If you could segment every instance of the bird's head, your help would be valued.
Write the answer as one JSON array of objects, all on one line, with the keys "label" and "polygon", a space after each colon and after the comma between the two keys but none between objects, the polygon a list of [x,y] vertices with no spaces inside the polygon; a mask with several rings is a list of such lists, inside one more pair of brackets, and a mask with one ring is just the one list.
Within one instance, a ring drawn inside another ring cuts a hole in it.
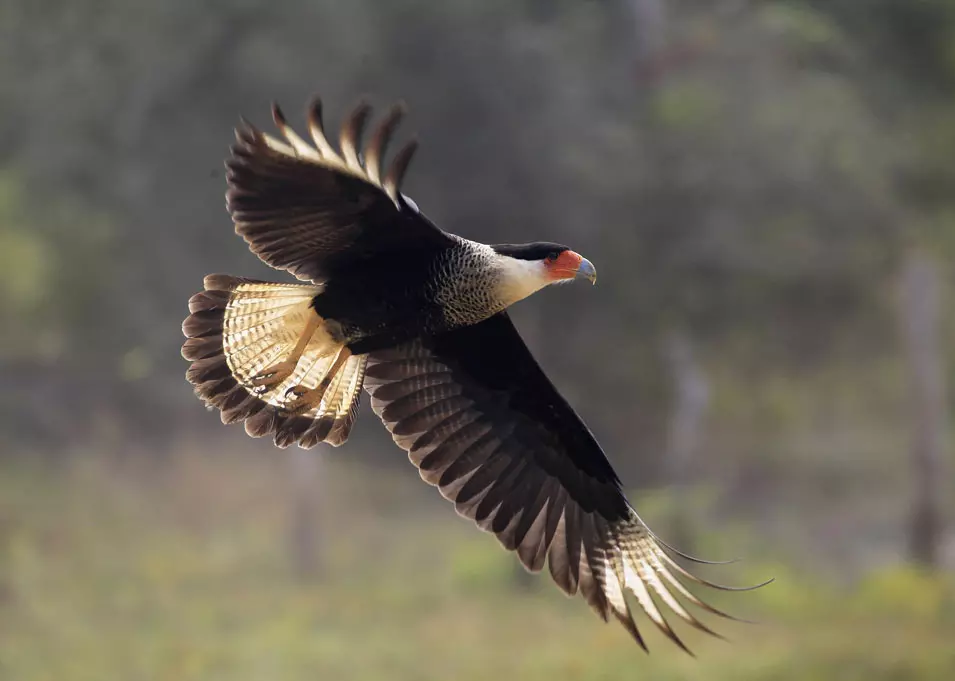
[{"label": "bird's head", "polygon": [[549,285],[564,283],[580,278],[588,279],[592,284],[596,282],[596,270],[590,261],[563,245],[547,242],[536,242],[525,244],[498,244],[491,247],[497,256],[497,264],[502,275],[501,280],[502,293],[510,305]]}]

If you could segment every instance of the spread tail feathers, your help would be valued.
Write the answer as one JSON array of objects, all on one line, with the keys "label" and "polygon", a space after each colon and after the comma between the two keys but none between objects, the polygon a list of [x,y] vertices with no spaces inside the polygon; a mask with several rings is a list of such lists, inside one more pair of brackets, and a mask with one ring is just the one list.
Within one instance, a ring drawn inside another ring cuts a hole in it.
[{"label": "spread tail feathers", "polygon": [[[222,275],[206,276],[203,291],[189,299],[190,314],[182,324],[186,339],[181,355],[192,363],[186,376],[206,405],[219,409],[223,423],[244,422],[248,435],[259,437],[274,433],[275,444],[281,448],[297,442],[304,449],[322,442],[337,446],[346,442],[358,412],[367,356],[351,356],[336,362],[343,347],[310,304],[323,288],[317,285],[268,283]],[[319,399],[302,403],[302,394],[314,396],[320,384],[324,390]]]}]

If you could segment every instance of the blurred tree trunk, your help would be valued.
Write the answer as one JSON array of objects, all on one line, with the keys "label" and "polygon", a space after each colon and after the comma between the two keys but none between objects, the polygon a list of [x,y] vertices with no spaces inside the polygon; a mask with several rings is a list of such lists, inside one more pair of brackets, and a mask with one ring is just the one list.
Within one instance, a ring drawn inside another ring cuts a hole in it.
[{"label": "blurred tree trunk", "polygon": [[912,420],[913,425],[911,459],[914,483],[914,496],[910,522],[909,549],[912,561],[928,566],[937,566],[942,533],[942,486],[945,480],[945,442],[947,433],[946,410],[945,361],[940,342],[941,313],[941,276],[936,259],[922,251],[912,251],[904,265],[901,280],[900,319],[910,375]]},{"label": "blurred tree trunk", "polygon": [[[690,335],[683,331],[671,331],[666,338],[664,349],[665,357],[672,379],[673,393],[673,406],[668,425],[663,465],[666,483],[678,488],[684,488],[690,479],[692,467],[703,439],[705,419],[709,403],[710,388],[706,376],[698,361]],[[692,551],[692,534],[690,521],[687,517],[688,506],[685,502],[685,491],[681,489],[674,495],[675,503],[670,514],[670,536],[673,544],[684,551]]]},{"label": "blurred tree trunk", "polygon": [[633,57],[637,77],[645,84],[653,86],[662,74],[663,58],[665,54],[666,40],[667,10],[663,0],[627,0],[626,6],[632,21],[633,29]]},{"label": "blurred tree trunk", "polygon": [[290,562],[297,577],[304,580],[316,578],[322,573],[322,558],[320,528],[320,515],[322,454],[320,450],[304,450],[297,447],[289,456],[288,461],[290,480],[290,508],[288,537]]}]

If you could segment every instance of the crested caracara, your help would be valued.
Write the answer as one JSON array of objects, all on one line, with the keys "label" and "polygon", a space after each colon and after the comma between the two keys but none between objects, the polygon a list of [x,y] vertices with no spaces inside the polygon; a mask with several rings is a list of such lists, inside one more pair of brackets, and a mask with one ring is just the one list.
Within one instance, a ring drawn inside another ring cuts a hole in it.
[{"label": "crested caracara", "polygon": [[568,595],[580,593],[603,620],[613,616],[643,645],[626,597],[627,591],[665,635],[685,648],[660,611],[660,602],[694,627],[713,634],[676,597],[717,615],[727,616],[694,596],[680,580],[727,589],[689,574],[670,554],[678,554],[653,534],[624,497],[619,480],[593,435],[540,369],[509,318],[507,307],[549,285],[580,279],[595,282],[595,267],[579,254],[557,243],[486,245],[438,229],[400,189],[416,143],[406,144],[387,165],[384,151],[404,111],[396,105],[362,146],[362,134],[371,109],[362,103],[343,123],[337,150],[323,133],[320,102],[313,102],[308,117],[310,143],[294,132],[276,106],[272,115],[283,140],[243,122],[227,163],[227,205],[237,232],[267,265],[290,272],[305,283],[272,283],[224,275],[206,276],[203,290],[190,298],[182,356],[191,363],[186,376],[204,402],[220,410],[223,423],[243,422],[251,437],[271,435],[278,447],[344,444],[356,418],[362,386],[370,393],[372,408],[427,481],[481,528],[492,533],[533,572],[547,565],[554,580]]}]

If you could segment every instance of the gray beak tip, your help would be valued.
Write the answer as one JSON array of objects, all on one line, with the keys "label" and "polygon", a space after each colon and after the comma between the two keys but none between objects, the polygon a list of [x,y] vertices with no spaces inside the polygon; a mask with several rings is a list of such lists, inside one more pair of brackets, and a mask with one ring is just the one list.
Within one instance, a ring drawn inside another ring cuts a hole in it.
[{"label": "gray beak tip", "polygon": [[579,278],[587,278],[594,286],[596,283],[596,271],[592,263],[585,258],[583,258],[578,268],[576,275]]}]

